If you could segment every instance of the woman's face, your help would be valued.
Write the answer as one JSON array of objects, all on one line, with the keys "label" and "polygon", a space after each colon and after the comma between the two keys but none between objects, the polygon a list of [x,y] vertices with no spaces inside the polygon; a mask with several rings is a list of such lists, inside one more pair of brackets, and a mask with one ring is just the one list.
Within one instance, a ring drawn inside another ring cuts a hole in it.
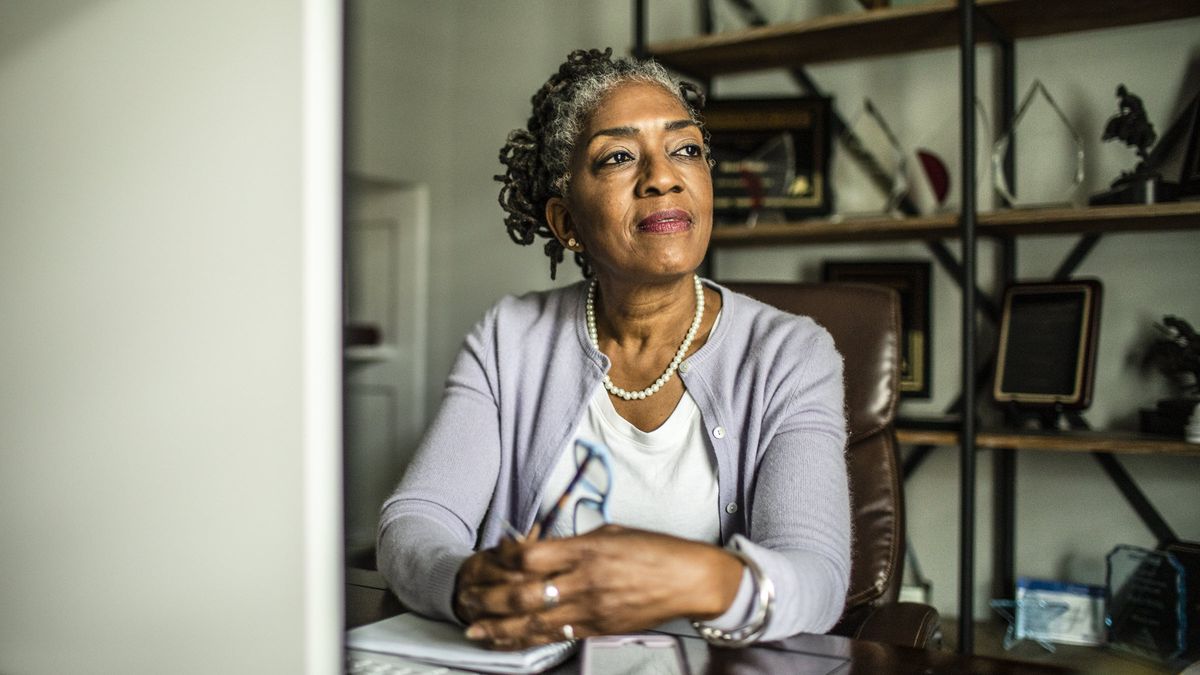
[{"label": "woman's face", "polygon": [[626,83],[613,88],[599,104],[578,137],[571,161],[569,191],[565,199],[552,198],[547,206],[547,218],[563,243],[573,237],[581,243],[596,275],[633,282],[662,281],[695,271],[704,258],[712,228],[712,184],[710,170],[703,149],[703,135],[677,98],[656,84]]}]

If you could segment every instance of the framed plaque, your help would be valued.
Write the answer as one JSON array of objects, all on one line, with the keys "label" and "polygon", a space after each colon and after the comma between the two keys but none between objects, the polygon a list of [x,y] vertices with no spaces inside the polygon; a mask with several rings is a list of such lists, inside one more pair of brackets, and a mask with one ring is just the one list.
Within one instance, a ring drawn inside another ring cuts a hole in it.
[{"label": "framed plaque", "polygon": [[786,219],[829,214],[832,209],[832,192],[828,174],[830,146],[831,100],[822,96],[784,99],[732,99],[711,101],[703,111],[705,126],[710,133],[713,159],[714,214],[719,224],[739,224],[751,222],[764,212],[776,212]]},{"label": "framed plaque", "polygon": [[993,395],[996,402],[1013,403],[1025,406],[1082,409],[1090,405],[1093,386],[1099,321],[1101,286],[1098,280],[1073,280],[1068,282],[1022,283],[1011,285],[1005,293],[1001,320],[997,366]]},{"label": "framed plaque", "polygon": [[829,281],[868,283],[896,289],[900,297],[901,313],[901,354],[900,393],[903,398],[929,398],[931,393],[930,381],[931,361],[930,322],[930,263],[926,261],[826,261],[823,266],[823,280]]}]

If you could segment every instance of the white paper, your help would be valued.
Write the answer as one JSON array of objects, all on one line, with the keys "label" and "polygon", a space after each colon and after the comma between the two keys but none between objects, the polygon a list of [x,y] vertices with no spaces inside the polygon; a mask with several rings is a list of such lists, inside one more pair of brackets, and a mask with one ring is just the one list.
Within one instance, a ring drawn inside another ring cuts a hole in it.
[{"label": "white paper", "polygon": [[538,673],[561,662],[572,654],[576,646],[576,642],[562,642],[516,651],[501,651],[489,649],[466,638],[461,627],[445,622],[428,619],[412,613],[406,613],[350,630],[347,634],[347,648],[396,655],[430,663],[492,673],[513,674]]}]

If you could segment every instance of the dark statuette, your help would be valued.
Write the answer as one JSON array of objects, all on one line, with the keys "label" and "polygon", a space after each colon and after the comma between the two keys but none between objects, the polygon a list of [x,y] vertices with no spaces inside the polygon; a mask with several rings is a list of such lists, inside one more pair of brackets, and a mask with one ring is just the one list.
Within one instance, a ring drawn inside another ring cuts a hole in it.
[{"label": "dark statuette", "polygon": [[1162,180],[1160,173],[1150,160],[1150,150],[1157,139],[1157,135],[1147,116],[1142,100],[1121,84],[1116,91],[1119,111],[1106,122],[1101,140],[1106,142],[1116,140],[1135,149],[1139,161],[1132,171],[1122,172],[1107,191],[1094,195],[1088,202],[1094,205],[1112,204],[1153,203],[1176,200],[1178,186]]}]

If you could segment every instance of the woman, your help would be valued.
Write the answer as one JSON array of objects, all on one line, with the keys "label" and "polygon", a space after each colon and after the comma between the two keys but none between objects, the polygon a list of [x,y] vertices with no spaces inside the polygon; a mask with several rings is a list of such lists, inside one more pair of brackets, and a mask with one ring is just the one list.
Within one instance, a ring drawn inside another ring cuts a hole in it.
[{"label": "woman", "polygon": [[[379,567],[400,599],[415,611],[467,624],[467,636],[500,649],[650,628],[672,619],[688,618],[709,641],[731,646],[830,629],[841,614],[848,582],[850,535],[841,362],[827,333],[809,319],[786,314],[695,276],[712,234],[712,186],[706,138],[695,105],[697,90],[674,80],[656,63],[621,60],[595,50],[574,52],[535,96],[527,129],[512,132],[502,153],[501,199],[510,236],[523,245],[545,236],[552,274],[568,249],[591,281],[500,301],[470,333],[448,379],[444,402],[400,485],[383,506],[379,536]],[[585,533],[569,507],[545,524],[555,536],[537,537],[581,459],[576,438],[608,445],[608,510],[614,523]]]}]

